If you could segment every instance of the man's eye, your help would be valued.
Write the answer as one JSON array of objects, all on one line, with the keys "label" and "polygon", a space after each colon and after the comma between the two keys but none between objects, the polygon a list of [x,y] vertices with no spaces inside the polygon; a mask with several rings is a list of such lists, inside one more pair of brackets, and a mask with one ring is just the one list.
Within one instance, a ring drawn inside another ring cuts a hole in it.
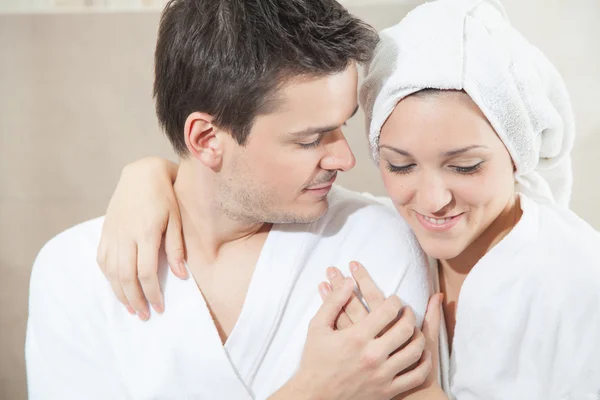
[{"label": "man's eye", "polygon": [[321,143],[322,139],[323,136],[321,134],[315,141],[308,143],[300,143],[299,145],[303,148],[307,149],[308,148],[312,148],[316,147]]}]

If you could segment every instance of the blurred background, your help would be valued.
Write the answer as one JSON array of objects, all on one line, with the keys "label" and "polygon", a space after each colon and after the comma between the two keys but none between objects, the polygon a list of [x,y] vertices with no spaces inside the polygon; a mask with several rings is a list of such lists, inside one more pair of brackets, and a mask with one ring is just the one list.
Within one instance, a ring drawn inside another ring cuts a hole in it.
[{"label": "blurred background", "polygon": [[[151,96],[154,47],[158,21],[164,0],[0,0],[0,399],[27,399],[23,351],[27,313],[28,284],[31,265],[41,246],[54,235],[74,224],[103,214],[122,168],[126,163],[147,155],[158,155],[176,160],[168,142],[158,128]],[[575,182],[572,209],[600,231],[600,167],[600,24],[600,0],[503,0],[511,21],[532,42],[542,49],[562,73],[572,97],[578,128],[574,157]],[[352,172],[342,175],[338,182],[347,188],[384,194],[378,172],[368,158],[363,116],[359,113],[349,124],[346,134],[357,157],[357,166]],[[353,13],[380,29],[397,22],[420,1],[379,0],[342,0]]]}]

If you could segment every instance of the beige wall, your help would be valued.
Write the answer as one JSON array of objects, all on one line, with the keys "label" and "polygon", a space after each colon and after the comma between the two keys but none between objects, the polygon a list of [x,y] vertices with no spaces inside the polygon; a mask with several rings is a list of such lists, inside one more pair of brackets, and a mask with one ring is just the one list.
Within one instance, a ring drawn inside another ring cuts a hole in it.
[{"label": "beige wall", "polygon": [[[0,399],[26,399],[23,352],[29,272],[35,255],[44,242],[60,231],[80,221],[102,214],[123,164],[147,154],[173,156],[168,144],[157,128],[151,99],[152,57],[158,13],[40,15],[0,15],[0,333]],[[600,26],[595,23],[600,15],[600,2],[593,0],[562,2],[554,0],[507,1],[507,9],[514,23],[555,62],[565,78],[572,95],[579,127],[575,156],[575,182],[573,208],[596,227],[600,229],[598,170],[594,157],[600,150],[600,48],[596,40],[600,37]],[[350,123],[347,134],[358,159],[358,167],[341,178],[341,183],[351,188],[383,193],[376,169],[369,162],[361,114]],[[390,0],[381,2],[369,1],[370,6],[351,5],[355,12],[380,29],[398,21],[408,8]],[[353,5],[362,0],[347,0]]]}]

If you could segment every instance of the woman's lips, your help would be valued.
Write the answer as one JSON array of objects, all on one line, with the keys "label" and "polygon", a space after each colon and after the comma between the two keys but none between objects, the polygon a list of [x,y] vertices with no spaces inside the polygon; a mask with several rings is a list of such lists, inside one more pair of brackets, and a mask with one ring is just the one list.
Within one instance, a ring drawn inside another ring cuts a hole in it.
[{"label": "woman's lips", "polygon": [[431,217],[415,212],[418,220],[425,229],[436,232],[440,232],[447,231],[453,228],[463,217],[464,213],[459,214],[454,216],[442,218]]}]

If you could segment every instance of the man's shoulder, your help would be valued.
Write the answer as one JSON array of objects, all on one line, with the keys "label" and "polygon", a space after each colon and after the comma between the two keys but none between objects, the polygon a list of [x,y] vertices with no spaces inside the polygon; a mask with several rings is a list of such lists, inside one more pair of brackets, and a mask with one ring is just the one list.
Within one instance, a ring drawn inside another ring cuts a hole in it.
[{"label": "man's shoulder", "polygon": [[59,233],[48,241],[39,252],[38,257],[49,258],[58,258],[62,259],[66,258],[70,259],[74,256],[83,256],[93,255],[93,259],[95,260],[96,249],[99,242],[104,220],[104,217],[100,217],[77,224]]},{"label": "man's shoulder", "polygon": [[351,224],[359,224],[365,227],[381,226],[382,228],[389,227],[393,227],[407,232],[411,232],[409,226],[393,207],[389,199],[382,197],[378,197],[368,194],[360,193],[337,186],[332,191],[329,198],[329,210],[319,223],[327,224],[334,220],[342,220]]},{"label": "man's shoulder", "polygon": [[42,248],[36,258],[32,269],[31,282],[31,291],[40,290],[45,290],[57,285],[66,290],[78,287],[84,287],[89,283],[97,282],[103,276],[96,262],[96,253],[101,234],[104,217],[99,217],[79,224],[65,230],[50,239]]},{"label": "man's shoulder", "polygon": [[313,224],[311,231],[317,234],[322,244],[329,246],[334,244],[347,250],[355,249],[349,253],[360,251],[376,252],[381,256],[387,255],[394,256],[401,254],[408,260],[422,257],[421,251],[415,236],[406,221],[389,205],[385,205],[372,196],[368,196],[339,187],[335,187],[329,197],[329,210],[325,216]]}]

